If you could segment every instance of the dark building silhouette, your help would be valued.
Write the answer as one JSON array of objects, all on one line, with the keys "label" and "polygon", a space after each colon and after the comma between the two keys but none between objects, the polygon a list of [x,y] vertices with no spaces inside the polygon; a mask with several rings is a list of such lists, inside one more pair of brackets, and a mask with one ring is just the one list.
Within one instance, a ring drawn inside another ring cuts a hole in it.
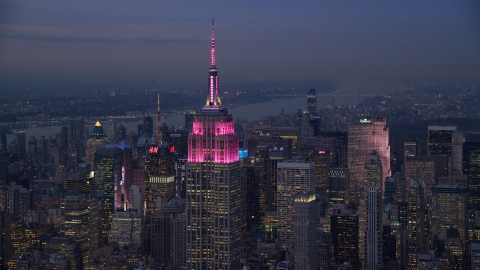
[{"label": "dark building silhouette", "polygon": [[331,216],[331,227],[332,239],[334,250],[334,258],[336,264],[347,263],[353,264],[356,268],[351,269],[359,269],[359,222],[359,216],[355,214],[335,214]]},{"label": "dark building silhouette", "polygon": [[149,137],[153,137],[153,118],[151,117],[144,117],[143,122],[143,136]]}]

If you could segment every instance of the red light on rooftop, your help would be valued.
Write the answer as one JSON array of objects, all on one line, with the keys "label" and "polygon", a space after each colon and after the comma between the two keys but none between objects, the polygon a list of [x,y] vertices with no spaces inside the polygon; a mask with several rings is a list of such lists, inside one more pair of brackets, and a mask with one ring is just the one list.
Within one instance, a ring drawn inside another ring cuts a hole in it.
[{"label": "red light on rooftop", "polygon": [[158,154],[158,146],[151,146],[149,149],[148,153],[151,154]]}]

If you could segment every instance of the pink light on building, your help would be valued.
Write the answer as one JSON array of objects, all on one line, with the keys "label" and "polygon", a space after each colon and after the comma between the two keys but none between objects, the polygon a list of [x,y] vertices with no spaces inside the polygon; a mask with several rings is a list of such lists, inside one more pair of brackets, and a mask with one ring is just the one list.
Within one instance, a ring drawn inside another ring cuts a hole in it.
[{"label": "pink light on building", "polygon": [[217,163],[228,163],[235,162],[239,160],[238,153],[238,137],[234,136],[224,135],[216,135],[215,139],[215,143],[214,162]]},{"label": "pink light on building", "polygon": [[203,127],[203,123],[199,121],[195,121],[197,122],[193,122],[192,134],[197,135],[203,135],[204,133]]},{"label": "pink light on building", "polygon": [[205,159],[204,148],[203,139],[203,135],[192,135],[192,133],[189,137],[188,144],[188,162],[203,162]]},{"label": "pink light on building", "polygon": [[210,76],[210,90],[209,88],[210,94],[210,100],[208,105],[214,105],[214,92],[215,94],[214,85],[214,81],[213,76]]},{"label": "pink light on building", "polygon": [[215,66],[215,43],[214,26],[214,20],[212,17],[212,27],[211,44],[211,65],[214,66]]},{"label": "pink light on building", "polygon": [[215,124],[215,135],[225,135],[234,134],[234,123],[232,122],[218,122],[216,123]]}]

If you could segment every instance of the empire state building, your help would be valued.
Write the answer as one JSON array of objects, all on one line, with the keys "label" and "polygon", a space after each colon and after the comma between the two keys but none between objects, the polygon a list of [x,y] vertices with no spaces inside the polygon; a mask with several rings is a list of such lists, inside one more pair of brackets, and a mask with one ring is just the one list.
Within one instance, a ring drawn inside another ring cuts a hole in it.
[{"label": "empire state building", "polygon": [[187,218],[187,269],[209,269],[236,270],[241,268],[240,256],[241,252],[240,232],[241,228],[240,211],[240,168],[238,154],[238,138],[234,131],[232,116],[222,104],[218,88],[218,76],[215,64],[215,46],[214,25],[212,20],[211,53],[211,63],[208,82],[209,92],[204,105],[196,115],[193,124],[188,140],[188,160],[186,168],[187,182],[187,206],[186,210]]}]

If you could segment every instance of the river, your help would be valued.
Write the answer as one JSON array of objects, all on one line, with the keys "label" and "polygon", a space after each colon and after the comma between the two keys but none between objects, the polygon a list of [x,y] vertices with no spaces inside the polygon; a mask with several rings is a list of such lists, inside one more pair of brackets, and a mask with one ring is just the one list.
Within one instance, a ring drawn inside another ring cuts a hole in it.
[{"label": "river", "polygon": [[[259,103],[250,104],[237,107],[230,110],[234,119],[238,118],[252,121],[260,119],[266,116],[279,115],[282,107],[286,113],[293,113],[301,109],[306,109],[306,97],[299,97],[301,98],[283,99]],[[35,136],[38,141],[42,135],[48,138],[48,136],[54,136],[61,131],[61,126],[38,126],[38,127],[25,128],[27,144],[30,136]],[[185,119],[184,115],[176,115],[174,116],[167,116],[160,122],[165,123],[169,126],[182,127],[185,125]],[[359,100],[359,97],[349,96],[340,96],[335,98],[335,105],[344,105],[357,104]],[[121,124],[126,128],[127,134],[131,132],[137,132],[138,126],[143,121],[122,122],[117,122],[117,128]],[[317,96],[317,108],[325,108],[328,103],[333,99],[330,97]],[[112,123],[104,123],[102,125],[106,134],[109,138],[113,138],[114,131]],[[85,125],[91,133],[93,128],[93,124],[87,124]],[[7,138],[10,143],[14,138],[14,134],[9,134]],[[154,130],[156,130],[156,121],[154,121]]]}]

